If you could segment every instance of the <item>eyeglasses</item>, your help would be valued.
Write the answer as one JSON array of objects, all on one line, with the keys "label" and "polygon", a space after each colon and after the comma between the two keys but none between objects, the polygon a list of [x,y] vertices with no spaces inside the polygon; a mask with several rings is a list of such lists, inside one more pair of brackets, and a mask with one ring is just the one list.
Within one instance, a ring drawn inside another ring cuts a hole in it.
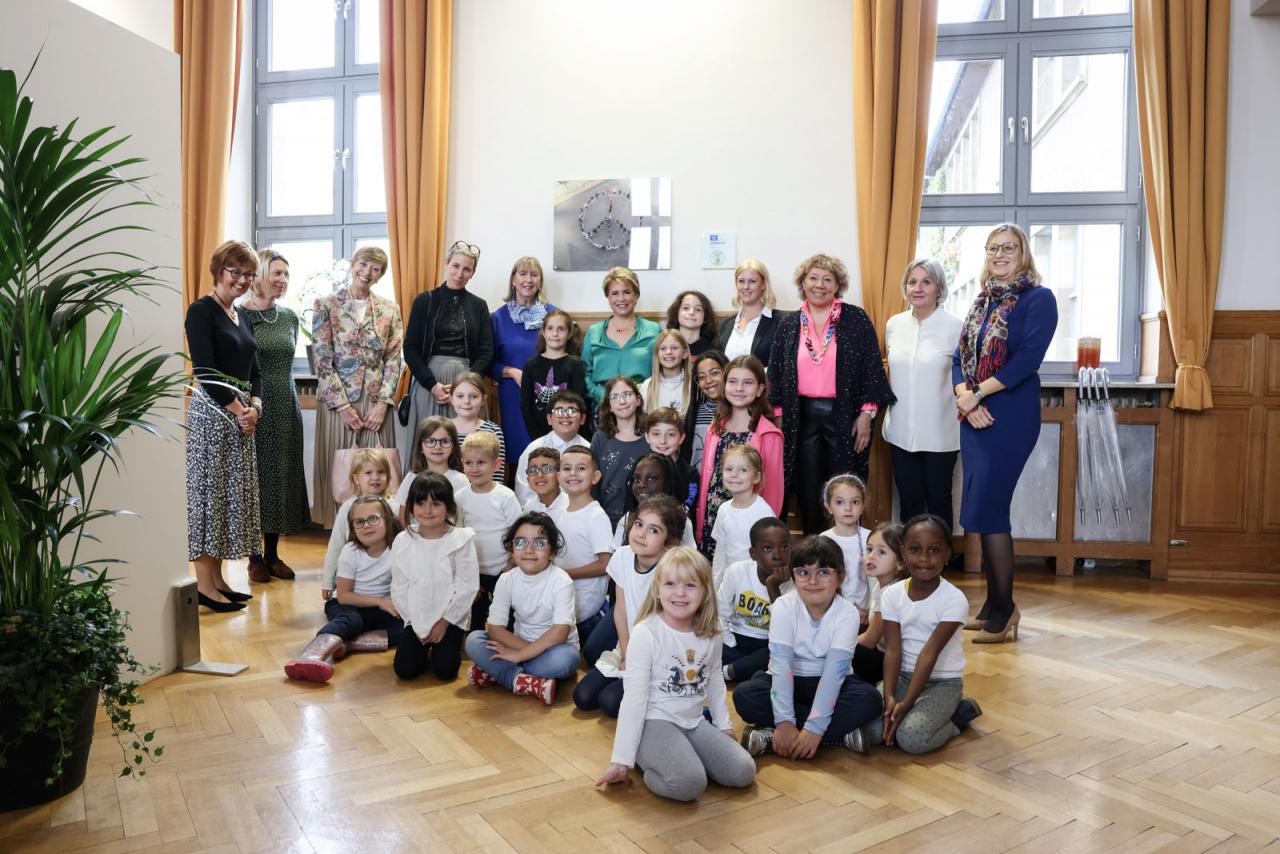
[{"label": "eyeglasses", "polygon": [[531,538],[519,537],[513,540],[513,549],[522,551],[527,549],[540,550],[547,548],[549,543],[548,539],[544,537]]},{"label": "eyeglasses", "polygon": [[631,390],[627,390],[619,392],[611,393],[608,397],[609,401],[614,402],[619,402],[627,400],[635,396],[635,392]]},{"label": "eyeglasses", "polygon": [[371,516],[352,519],[352,526],[356,529],[362,529],[366,527],[377,527],[383,524],[383,517],[380,515],[375,515]]},{"label": "eyeglasses", "polygon": [[429,437],[422,440],[422,444],[427,447],[442,448],[447,447],[455,443],[450,437],[439,438],[433,437]]},{"label": "eyeglasses", "polygon": [[474,259],[478,259],[481,253],[480,247],[460,240],[451,245],[446,255],[446,258],[459,253],[467,255]]},{"label": "eyeglasses", "polygon": [[571,417],[580,414],[580,410],[578,408],[569,406],[554,407],[550,412],[557,417]]},{"label": "eyeglasses", "polygon": [[558,466],[551,464],[542,464],[540,465],[530,465],[526,470],[526,474],[530,476],[551,474],[559,472]]},{"label": "eyeglasses", "polygon": [[241,270],[232,266],[224,266],[222,269],[224,273],[228,274],[235,279],[243,279],[251,282],[259,278],[256,272]]},{"label": "eyeglasses", "polygon": [[826,567],[821,567],[815,570],[804,567],[793,569],[793,574],[797,579],[806,580],[815,575],[819,579],[825,581],[836,575],[836,570]]},{"label": "eyeglasses", "polygon": [[1003,254],[1006,255],[1013,255],[1020,249],[1019,245],[1015,243],[1004,243],[1002,244],[993,244],[985,246],[986,254],[991,255]]}]

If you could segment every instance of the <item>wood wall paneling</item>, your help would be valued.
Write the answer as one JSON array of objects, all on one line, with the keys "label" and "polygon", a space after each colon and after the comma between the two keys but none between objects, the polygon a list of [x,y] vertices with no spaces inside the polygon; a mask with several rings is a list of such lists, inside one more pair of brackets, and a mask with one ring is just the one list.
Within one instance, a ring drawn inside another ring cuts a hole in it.
[{"label": "wood wall paneling", "polygon": [[1267,408],[1264,413],[1263,457],[1261,472],[1260,531],[1280,534],[1280,408]]},{"label": "wood wall paneling", "polygon": [[1180,528],[1239,531],[1245,531],[1247,470],[1241,449],[1247,446],[1249,435],[1250,409],[1216,407],[1208,412],[1185,416],[1178,455],[1182,461],[1178,498],[1177,520]]},{"label": "wood wall paneling", "polygon": [[1214,394],[1249,394],[1253,371],[1253,362],[1254,336],[1246,334],[1232,335],[1220,335],[1215,334],[1211,343],[1206,368]]},{"label": "wood wall paneling", "polygon": [[1264,393],[1269,396],[1280,396],[1280,335],[1267,335],[1266,340],[1266,353],[1265,384]]}]

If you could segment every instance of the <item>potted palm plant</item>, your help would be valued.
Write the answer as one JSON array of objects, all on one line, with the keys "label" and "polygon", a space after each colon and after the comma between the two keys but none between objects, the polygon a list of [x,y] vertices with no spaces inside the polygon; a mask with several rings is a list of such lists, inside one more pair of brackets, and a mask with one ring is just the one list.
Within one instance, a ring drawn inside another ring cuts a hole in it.
[{"label": "potted palm plant", "polygon": [[26,806],[70,792],[83,781],[99,696],[124,753],[124,775],[145,773],[144,759],[162,755],[152,732],[140,732],[132,717],[139,675],[145,671],[126,645],[127,616],[111,603],[110,560],[84,558],[81,547],[95,520],[120,512],[95,506],[94,493],[106,464],[121,464],[118,439],[131,428],[157,432],[156,407],[177,402],[184,378],[174,354],[124,345],[118,338],[126,314],[122,301],[164,286],[144,263],[113,249],[124,232],[140,228],[127,220],[135,206],[151,204],[130,174],[142,160],[116,154],[124,140],[107,127],[80,135],[73,120],[62,128],[31,123],[32,103],[12,70],[0,70],[0,698],[0,810]]}]

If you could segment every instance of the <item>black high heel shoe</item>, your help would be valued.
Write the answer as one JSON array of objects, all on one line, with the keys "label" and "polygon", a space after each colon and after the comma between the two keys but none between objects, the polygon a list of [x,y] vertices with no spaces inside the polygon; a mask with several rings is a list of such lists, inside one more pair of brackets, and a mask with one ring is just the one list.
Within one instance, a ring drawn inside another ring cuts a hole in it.
[{"label": "black high heel shoe", "polygon": [[234,590],[226,589],[218,589],[226,598],[232,602],[245,602],[253,598],[252,594],[242,593]]},{"label": "black high heel shoe", "polygon": [[198,593],[198,603],[216,612],[224,613],[236,611],[244,609],[247,606],[242,602],[220,602],[209,597],[202,593]]}]

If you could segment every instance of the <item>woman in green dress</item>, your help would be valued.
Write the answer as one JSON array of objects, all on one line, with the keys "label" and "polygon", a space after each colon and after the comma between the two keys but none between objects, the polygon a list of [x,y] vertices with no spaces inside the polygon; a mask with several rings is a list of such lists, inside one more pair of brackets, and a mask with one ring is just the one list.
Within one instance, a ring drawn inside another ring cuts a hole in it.
[{"label": "woman in green dress", "polygon": [[289,262],[272,249],[260,250],[260,273],[243,305],[258,345],[258,358],[263,379],[263,412],[256,434],[257,459],[263,549],[250,556],[249,575],[251,582],[268,583],[273,577],[292,580],[295,572],[279,558],[278,538],[301,531],[310,522],[303,459],[303,428],[300,408],[293,377],[293,362],[299,330],[299,318],[292,310],[279,304],[289,285]]}]

